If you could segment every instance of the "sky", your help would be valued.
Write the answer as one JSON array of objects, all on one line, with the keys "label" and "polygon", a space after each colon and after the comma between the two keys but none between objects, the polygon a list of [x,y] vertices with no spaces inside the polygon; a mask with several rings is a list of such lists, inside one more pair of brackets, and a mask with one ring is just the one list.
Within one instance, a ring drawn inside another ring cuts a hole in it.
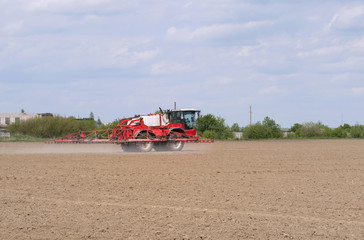
[{"label": "sky", "polygon": [[267,115],[283,127],[290,127],[295,123],[320,122],[332,128],[343,124],[364,124],[364,2],[348,0],[295,1],[289,0],[202,0],[196,1],[180,0],[174,1],[158,0],[0,0],[0,112],[5,113],[19,112],[23,109],[30,114],[48,112],[63,116],[89,117],[91,111],[105,123],[115,119],[154,112],[159,109],[172,109],[175,101],[178,108],[193,108],[222,117],[230,125],[236,122],[241,126],[249,125],[249,109],[252,105],[252,122],[262,121]]}]

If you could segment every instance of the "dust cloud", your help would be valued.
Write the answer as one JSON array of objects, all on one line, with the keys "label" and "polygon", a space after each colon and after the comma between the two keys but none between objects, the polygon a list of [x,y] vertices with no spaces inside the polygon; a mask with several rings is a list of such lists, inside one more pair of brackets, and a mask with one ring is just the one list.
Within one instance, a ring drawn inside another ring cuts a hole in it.
[{"label": "dust cloud", "polygon": [[[0,143],[0,154],[61,154],[136,154],[132,152],[130,153],[123,152],[119,144],[57,144],[33,143],[22,143],[17,142],[13,143]],[[211,143],[195,144],[197,143],[187,143],[181,152],[172,152],[178,154],[184,154],[202,152],[209,150],[212,146]],[[153,149],[151,152],[142,154],[159,154],[172,153],[170,152],[155,152]]]}]

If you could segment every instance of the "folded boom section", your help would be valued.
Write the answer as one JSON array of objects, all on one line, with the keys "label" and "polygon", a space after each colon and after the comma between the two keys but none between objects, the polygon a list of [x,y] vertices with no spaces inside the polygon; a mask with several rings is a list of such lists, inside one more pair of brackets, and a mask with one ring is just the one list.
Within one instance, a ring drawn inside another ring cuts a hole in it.
[{"label": "folded boom section", "polygon": [[212,143],[214,140],[196,136],[191,136],[183,135],[175,136],[172,138],[162,137],[164,136],[154,137],[147,132],[143,134],[144,138],[138,138],[134,137],[132,130],[125,128],[121,129],[113,129],[101,130],[83,131],[79,132],[70,134],[60,137],[46,141],[45,143],[49,144],[54,143],[112,143],[116,144],[121,143],[154,142],[170,142],[181,141],[185,142],[206,143]]}]

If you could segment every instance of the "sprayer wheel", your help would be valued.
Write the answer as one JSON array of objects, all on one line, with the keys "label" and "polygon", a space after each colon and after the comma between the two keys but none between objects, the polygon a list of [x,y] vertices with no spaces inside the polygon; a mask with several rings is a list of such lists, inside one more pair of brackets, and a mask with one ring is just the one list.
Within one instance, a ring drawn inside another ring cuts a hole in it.
[{"label": "sprayer wheel", "polygon": [[160,143],[155,143],[154,146],[154,150],[158,152],[164,151],[168,151],[167,144],[166,142],[158,142]]},{"label": "sprayer wheel", "polygon": [[121,149],[122,147],[123,152],[133,152],[137,151],[136,145],[134,144],[121,144]]},{"label": "sprayer wheel", "polygon": [[171,141],[167,143],[167,149],[171,151],[180,151],[182,150],[184,146],[184,142],[182,141]]},{"label": "sprayer wheel", "polygon": [[[136,145],[138,151],[141,152],[150,152],[152,150],[153,146],[153,142],[149,141],[145,141],[147,142],[138,142]],[[141,134],[135,138],[139,139],[147,139],[145,135],[144,134]],[[151,137],[150,133],[148,136],[149,140]]]}]

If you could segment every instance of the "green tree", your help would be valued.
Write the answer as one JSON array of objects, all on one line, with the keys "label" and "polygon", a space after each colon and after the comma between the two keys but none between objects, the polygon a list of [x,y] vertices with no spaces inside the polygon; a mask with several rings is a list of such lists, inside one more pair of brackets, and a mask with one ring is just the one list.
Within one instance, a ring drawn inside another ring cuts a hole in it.
[{"label": "green tree", "polygon": [[102,122],[99,116],[96,123],[96,127],[99,128],[104,124]]},{"label": "green tree", "polygon": [[340,126],[342,128],[346,130],[350,130],[351,128],[351,126],[349,124],[345,123],[344,125]]},{"label": "green tree", "polygon": [[361,125],[357,124],[353,126],[352,125],[350,132],[352,138],[364,138],[364,125]]},{"label": "green tree", "polygon": [[265,117],[262,123],[260,122],[247,126],[243,129],[243,135],[245,139],[263,139],[274,138],[278,138],[282,137],[282,134],[281,129],[279,124],[278,124],[272,119],[268,117]]},{"label": "green tree", "polygon": [[[226,139],[230,139],[233,137],[233,133],[230,130],[228,126],[226,126],[225,121],[223,118],[214,116],[213,114],[208,114],[203,116],[202,116],[196,120],[195,127],[197,131],[198,135],[203,136],[208,134],[210,136],[214,135],[213,136],[214,139],[219,139],[221,140]],[[205,134],[205,131],[209,131],[207,132]]]},{"label": "green tree", "polygon": [[202,137],[212,139],[216,138],[215,137],[215,132],[211,130],[205,130],[202,135]]},{"label": "green tree", "polygon": [[323,136],[324,131],[320,122],[316,123],[312,122],[307,122],[302,125],[296,133],[297,135],[297,132],[301,135],[299,136],[311,138],[314,137],[319,137]]},{"label": "green tree", "polygon": [[302,124],[296,123],[288,130],[295,133],[296,133],[296,131],[300,129],[302,126]]},{"label": "green tree", "polygon": [[231,128],[231,131],[236,132],[241,132],[242,131],[239,125],[237,124],[239,123],[235,123],[231,126],[230,130]]},{"label": "green tree", "polygon": [[279,124],[278,124],[272,119],[267,116],[267,117],[264,118],[263,122],[263,126],[265,126],[271,131],[268,131],[270,136],[267,137],[270,138],[280,138],[282,135],[281,129]]},{"label": "green tree", "polygon": [[260,121],[256,123],[245,127],[243,131],[243,137],[246,139],[260,139],[269,138],[267,137],[268,133],[267,132],[269,131],[267,127],[262,125]]},{"label": "green tree", "polygon": [[344,128],[343,129],[341,125],[340,127],[333,129],[331,133],[331,137],[340,138],[344,138],[348,136],[347,132]]},{"label": "green tree", "polygon": [[327,126],[323,125],[321,125],[322,135],[322,136],[327,138],[332,137],[333,137],[333,130]]},{"label": "green tree", "polygon": [[8,126],[8,129],[11,134],[28,135],[28,136],[44,138],[51,138],[63,136],[72,133],[82,131],[94,130],[96,128],[95,121],[88,120],[86,121],[79,121],[72,117],[66,118],[58,116],[50,117],[34,118],[13,123]]}]

